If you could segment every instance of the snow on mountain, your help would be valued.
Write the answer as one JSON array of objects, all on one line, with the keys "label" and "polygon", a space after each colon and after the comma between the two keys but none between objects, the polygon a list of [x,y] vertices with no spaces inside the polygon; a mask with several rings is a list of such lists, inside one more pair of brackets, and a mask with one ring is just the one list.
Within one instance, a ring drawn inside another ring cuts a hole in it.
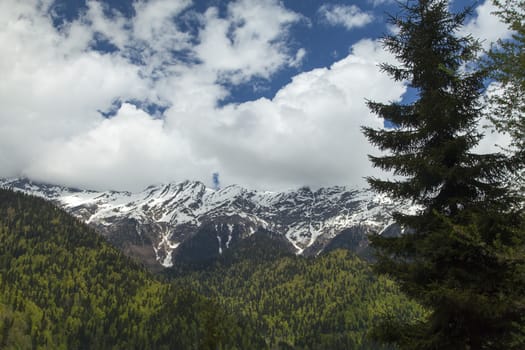
[{"label": "snow on mountain", "polygon": [[395,204],[390,198],[362,189],[354,189],[338,186],[313,191],[307,187],[283,192],[265,192],[253,191],[234,185],[218,190],[213,190],[198,182],[188,181],[151,186],[138,193],[110,191],[100,192],[39,183],[24,179],[0,179],[0,187],[11,188],[51,200],[93,227],[127,254],[139,258],[150,266],[161,265],[165,267],[173,266],[175,260],[188,256],[184,251],[201,252],[204,258],[220,254],[244,238],[260,230],[286,238],[297,254],[316,255],[327,247],[335,237],[344,232],[360,235],[360,246],[367,245],[366,235],[374,233],[379,233],[392,224],[391,215],[394,211],[415,211],[415,207]]}]

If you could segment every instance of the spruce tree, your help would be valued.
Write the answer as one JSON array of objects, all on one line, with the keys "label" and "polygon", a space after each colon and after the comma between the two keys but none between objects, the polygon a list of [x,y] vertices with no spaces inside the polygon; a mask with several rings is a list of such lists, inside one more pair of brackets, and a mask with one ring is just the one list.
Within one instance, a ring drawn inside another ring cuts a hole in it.
[{"label": "spruce tree", "polygon": [[378,115],[394,124],[394,129],[362,128],[369,141],[387,154],[382,156],[369,156],[374,166],[393,173],[395,177],[390,180],[368,178],[369,183],[373,189],[400,200],[411,200],[421,208],[414,214],[394,213],[394,218],[406,231],[399,237],[371,237],[377,256],[376,271],[390,275],[399,283],[401,290],[428,309],[428,316],[421,320],[410,322],[393,319],[387,320],[375,329],[374,335],[385,341],[393,342],[406,349],[523,349],[525,345],[525,254],[522,218],[504,183],[505,175],[511,168],[511,162],[502,154],[476,154],[471,151],[483,136],[476,130],[482,114],[481,98],[485,71],[470,69],[480,46],[472,37],[457,35],[469,11],[450,13],[447,0],[409,0],[402,8],[401,15],[390,18],[400,31],[383,39],[384,46],[396,56],[401,65],[382,64],[382,69],[396,80],[406,81],[419,95],[411,104],[368,102],[369,108]]},{"label": "spruce tree", "polygon": [[521,185],[521,191],[525,191],[525,0],[495,0],[494,2],[498,9],[496,13],[512,32],[512,37],[508,40],[499,40],[497,44],[492,47],[483,63],[489,71],[490,77],[497,82],[499,93],[489,94],[489,100],[490,107],[487,114],[498,130],[506,133],[512,137],[512,143],[509,148],[515,155],[515,161],[518,168],[516,179]]}]

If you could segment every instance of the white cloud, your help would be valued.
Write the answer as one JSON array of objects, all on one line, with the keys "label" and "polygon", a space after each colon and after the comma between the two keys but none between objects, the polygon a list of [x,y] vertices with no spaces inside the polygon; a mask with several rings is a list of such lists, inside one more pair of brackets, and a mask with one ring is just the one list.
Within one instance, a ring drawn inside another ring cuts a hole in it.
[{"label": "white cloud", "polygon": [[[194,179],[209,182],[212,172],[219,171],[223,183],[237,183],[255,188],[280,189],[304,185],[364,184],[363,177],[377,173],[371,167],[366,155],[378,153],[361,134],[360,125],[382,126],[382,121],[369,113],[364,99],[387,101],[400,99],[406,88],[402,84],[394,82],[377,67],[377,63],[394,60],[373,40],[362,40],[352,46],[350,54],[326,68],[320,68],[298,74],[272,98],[219,106],[218,102],[230,94],[224,83],[249,82],[253,77],[269,79],[283,67],[299,67],[307,51],[303,48],[290,50],[290,27],[305,20],[276,1],[239,0],[230,3],[223,14],[213,7],[202,13],[193,12],[191,2],[162,0],[134,3],[138,14],[130,19],[116,13],[109,17],[101,2],[88,1],[85,15],[58,30],[54,27],[46,6],[38,8],[33,1],[3,0],[0,4],[0,141],[0,176],[28,175],[37,179],[83,187],[137,190],[151,183],[173,180]],[[134,100],[161,103],[168,107],[162,120],[126,102]],[[99,53],[92,49],[96,37],[101,35],[118,48],[114,53]],[[468,25],[484,33],[490,22],[485,16],[488,4],[478,10],[479,18]],[[112,119],[103,118],[98,110],[108,110],[116,100],[124,102]],[[180,20],[195,21],[196,31],[183,31]],[[172,50],[185,51],[188,61],[172,56]],[[369,20],[366,16],[350,25],[357,26]],[[359,18],[361,11],[354,10],[354,17]]]},{"label": "white cloud", "polygon": [[[109,18],[102,2],[88,1],[86,11],[76,20],[58,29],[53,26],[49,7],[32,1],[11,0],[0,2],[0,76],[0,125],[0,176],[29,175],[37,179],[98,188],[138,188],[152,182],[189,178],[206,180],[212,170],[220,167],[213,152],[197,154],[196,140],[191,139],[195,129],[206,129],[217,114],[214,106],[229,93],[220,83],[226,79],[233,81],[248,81],[253,76],[268,78],[284,66],[299,65],[305,49],[291,50],[286,45],[290,25],[300,20],[301,16],[284,8],[279,1],[241,0],[229,3],[226,17],[220,17],[212,7],[205,16],[190,12],[187,18],[200,20],[196,32],[185,32],[180,29],[178,15],[192,6],[190,1],[140,1],[135,3],[136,16],[128,19],[115,11]],[[115,101],[134,101],[160,103],[170,106],[164,121],[124,103],[113,119],[104,119],[99,112],[108,110]],[[99,53],[92,49],[97,36],[101,36],[117,47],[117,52]],[[172,55],[172,50],[186,50],[190,61],[186,62]],[[224,45],[213,46],[213,40],[217,40]]]},{"label": "white cloud", "polygon": [[305,49],[304,48],[300,48],[296,53],[295,57],[289,61],[290,66],[298,68],[302,63],[307,53]]},{"label": "white cloud", "polygon": [[317,69],[297,75],[291,83],[281,89],[272,100],[264,99],[189,114],[183,119],[179,113],[172,116],[178,120],[182,136],[190,142],[191,148],[199,158],[214,160],[223,180],[232,183],[241,183],[260,188],[284,188],[301,184],[316,186],[339,184],[364,184],[363,177],[373,173],[367,158],[367,153],[376,153],[361,133],[360,126],[366,124],[381,127],[383,122],[370,114],[365,104],[365,97],[383,101],[398,100],[405,90],[403,85],[392,81],[378,70],[377,62],[392,61],[392,57],[384,52],[376,41],[364,40],[354,45],[352,54],[328,68]]},{"label": "white cloud", "polygon": [[111,20],[103,14],[106,8],[103,2],[89,1],[86,4],[87,8],[81,20],[71,24],[73,29],[77,29],[82,26],[84,30],[90,34],[90,40],[94,33],[98,33],[122,50],[129,40],[129,36],[126,30],[127,19],[118,12],[114,12]]},{"label": "white cloud", "polygon": [[[501,152],[508,149],[512,149],[512,140],[509,134],[497,132],[493,123],[488,120],[488,116],[485,116],[480,122],[477,130],[485,136],[483,138],[477,146],[474,151],[481,154],[490,153]],[[502,95],[503,92],[500,84],[496,82],[492,82],[488,87],[486,93],[487,97]]]},{"label": "white cloud", "polygon": [[500,21],[500,19],[493,12],[497,10],[492,1],[490,0],[485,0],[485,2],[476,8],[474,17],[469,21],[466,24],[462,29],[460,34],[465,35],[471,34],[475,38],[481,40],[483,48],[486,49],[490,48],[491,43],[495,42],[499,39],[510,38],[511,33],[506,24]]},{"label": "white cloud", "polygon": [[368,0],[368,2],[372,4],[372,5],[376,7],[385,4],[390,4],[396,2],[393,0]]},{"label": "white cloud", "polygon": [[41,156],[42,150],[47,143],[81,133],[97,123],[100,118],[98,110],[107,108],[115,97],[129,99],[147,96],[149,90],[139,75],[139,69],[120,57],[113,55],[101,55],[88,49],[92,33],[91,29],[81,24],[75,24],[59,32],[52,25],[45,7],[39,9],[30,1],[2,2],[0,10],[0,40],[2,44],[0,55],[0,103],[2,107],[0,111],[0,158],[2,162],[2,174],[13,175],[21,172]]},{"label": "white cloud", "polygon": [[153,119],[148,114],[132,105],[123,104],[114,118],[102,120],[84,133],[72,137],[66,140],[54,140],[46,144],[43,154],[25,170],[25,174],[33,178],[51,182],[57,182],[70,185],[81,184],[90,188],[106,188],[111,183],[111,188],[126,189],[139,189],[147,183],[169,181],[174,176],[182,174],[196,176],[201,171],[198,162],[194,162],[191,156],[191,150],[184,147],[184,143],[179,140],[176,133],[171,133],[165,130],[163,121]]},{"label": "white cloud", "polygon": [[200,33],[200,43],[194,48],[198,58],[204,62],[207,68],[218,72],[221,78],[231,80],[236,83],[247,80],[255,75],[266,79],[278,70],[290,62],[290,53],[286,46],[286,27],[300,20],[300,16],[286,9],[278,1],[241,0],[228,4],[228,14],[226,18],[220,18],[216,8],[210,8],[204,15],[205,26]]},{"label": "white cloud", "polygon": [[[224,183],[239,183],[254,188],[279,189],[304,185],[364,184],[363,176],[378,174],[370,165],[366,155],[379,153],[366,140],[359,129],[363,125],[381,127],[383,122],[368,111],[364,100],[398,101],[406,88],[380,71],[377,63],[394,60],[376,41],[362,40],[352,46],[350,54],[330,66],[298,74],[272,98],[219,106],[218,102],[229,94],[223,82],[236,83],[250,81],[253,77],[269,79],[283,67],[300,65],[307,52],[304,48],[289,49],[290,27],[304,20],[277,1],[238,0],[230,3],[223,14],[213,7],[202,13],[193,13],[190,1],[152,1],[135,3],[136,17],[128,18],[118,14],[108,18],[101,2],[88,1],[85,15],[59,30],[54,27],[46,10],[37,8],[31,1],[11,1],[0,4],[0,82],[0,148],[1,176],[28,175],[36,179],[90,188],[139,189],[151,183],[189,178],[209,182],[213,172],[218,171]],[[348,28],[365,25],[372,18],[355,7],[325,7],[327,21],[330,14]],[[163,103],[168,107],[162,120],[124,101],[113,118],[103,118],[98,111],[108,109],[115,100],[126,101],[136,100]],[[96,35],[102,35],[119,49],[112,53],[99,53],[92,49]],[[182,31],[179,20],[183,12],[198,25],[194,32]],[[186,50],[191,60],[185,61],[171,55],[171,50]]]},{"label": "white cloud", "polygon": [[176,1],[168,0],[159,0],[147,1],[141,0],[134,3],[134,8],[137,14],[133,21],[133,31],[136,38],[150,42],[160,39],[175,39],[175,43],[179,41],[179,36],[184,36],[179,32],[174,24],[176,16],[180,14],[185,9],[191,5],[191,0],[180,0]]},{"label": "white cloud", "polygon": [[369,13],[364,12],[358,7],[354,5],[345,5],[325,4],[320,7],[318,12],[322,19],[322,20],[331,25],[336,26],[344,26],[348,30],[355,28],[362,27],[372,22],[373,16]]}]

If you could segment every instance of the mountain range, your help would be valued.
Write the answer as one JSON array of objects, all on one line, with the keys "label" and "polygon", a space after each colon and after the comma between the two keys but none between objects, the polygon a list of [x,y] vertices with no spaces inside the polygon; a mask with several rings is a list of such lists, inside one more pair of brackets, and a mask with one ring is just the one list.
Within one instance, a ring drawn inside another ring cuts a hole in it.
[{"label": "mountain range", "polygon": [[86,190],[32,181],[26,178],[0,179],[0,187],[7,188],[38,196],[53,202],[92,227],[128,255],[138,259],[153,270],[160,270],[164,267],[171,267],[176,261],[193,263],[213,260],[225,251],[255,233],[260,233],[280,242],[292,252],[310,257],[339,248],[347,248],[365,258],[372,257],[367,237],[372,234],[399,234],[400,228],[392,222],[391,214],[396,211],[413,212],[418,208],[406,203],[396,203],[386,196],[377,194],[368,190],[338,186],[318,189],[314,191],[308,187],[282,192],[256,191],[233,185],[220,189],[212,189],[197,181],[189,181],[152,185],[139,192]]}]

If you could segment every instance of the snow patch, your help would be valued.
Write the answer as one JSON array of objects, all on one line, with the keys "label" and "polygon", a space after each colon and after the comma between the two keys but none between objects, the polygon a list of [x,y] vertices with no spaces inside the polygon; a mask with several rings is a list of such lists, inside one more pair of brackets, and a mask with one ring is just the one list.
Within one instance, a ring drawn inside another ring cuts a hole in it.
[{"label": "snow patch", "polygon": [[222,241],[220,236],[217,236],[218,243],[219,247],[219,254],[223,255],[222,254]]}]

